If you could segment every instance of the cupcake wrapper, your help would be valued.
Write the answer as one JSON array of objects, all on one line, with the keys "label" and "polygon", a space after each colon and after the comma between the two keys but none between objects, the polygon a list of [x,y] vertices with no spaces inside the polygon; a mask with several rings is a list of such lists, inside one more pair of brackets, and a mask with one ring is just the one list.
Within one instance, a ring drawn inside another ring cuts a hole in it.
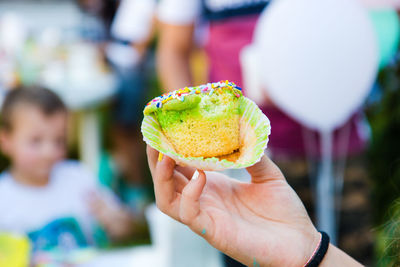
[{"label": "cupcake wrapper", "polygon": [[157,120],[153,114],[145,116],[142,123],[141,129],[144,141],[153,148],[175,160],[178,165],[185,166],[190,166],[201,170],[214,171],[219,171],[227,169],[236,169],[245,168],[253,165],[260,160],[267,146],[271,129],[269,119],[265,116],[254,102],[246,97],[239,98],[245,110],[240,119],[240,140],[241,142],[240,155],[236,162],[232,162],[225,159],[221,160],[217,158],[189,157],[185,157],[177,153],[164,134]]}]

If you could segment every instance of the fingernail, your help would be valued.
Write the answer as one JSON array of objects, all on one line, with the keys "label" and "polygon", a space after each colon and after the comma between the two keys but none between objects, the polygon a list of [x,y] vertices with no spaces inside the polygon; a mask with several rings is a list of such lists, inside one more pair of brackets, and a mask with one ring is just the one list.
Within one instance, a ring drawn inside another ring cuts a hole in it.
[{"label": "fingernail", "polygon": [[163,153],[159,152],[158,160],[159,162],[162,161],[163,157]]},{"label": "fingernail", "polygon": [[198,179],[199,175],[199,172],[196,170],[192,177],[192,180],[194,180]]}]

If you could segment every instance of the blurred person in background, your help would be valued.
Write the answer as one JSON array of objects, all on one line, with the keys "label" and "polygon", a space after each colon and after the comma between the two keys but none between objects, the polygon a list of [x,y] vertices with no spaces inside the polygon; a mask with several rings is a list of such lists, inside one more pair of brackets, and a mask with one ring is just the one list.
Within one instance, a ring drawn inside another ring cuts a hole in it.
[{"label": "blurred person in background", "polygon": [[132,207],[136,213],[143,215],[145,207],[151,200],[149,189],[144,178],[147,174],[145,166],[145,150],[140,129],[141,122],[143,117],[142,112],[148,92],[149,80],[149,63],[151,59],[148,53],[148,49],[153,35],[153,20],[155,8],[155,0],[122,0],[119,5],[110,28],[111,39],[106,48],[106,55],[119,80],[118,93],[112,118],[113,122],[111,136],[113,147],[112,155],[115,162],[121,171],[123,179],[118,179],[114,185],[115,190],[121,195],[122,199]]},{"label": "blurred person in background", "polygon": [[151,0],[142,1],[138,0],[104,1],[92,0],[80,0],[81,5],[85,11],[95,16],[101,21],[104,34],[101,44],[104,55],[117,77],[117,93],[111,114],[111,126],[108,133],[111,141],[111,156],[104,154],[101,161],[102,166],[110,166],[111,172],[100,170],[100,178],[102,183],[110,187],[131,210],[142,229],[145,225],[144,210],[147,204],[152,200],[151,189],[146,182],[145,151],[140,130],[140,125],[142,118],[142,111],[145,101],[147,80],[149,76],[146,71],[148,60],[147,51],[152,37],[153,19],[155,1]]},{"label": "blurred person in background", "polygon": [[[5,232],[26,234],[31,240],[33,253],[55,249],[63,251],[69,251],[89,246],[104,245],[104,229],[111,242],[121,242],[130,237],[134,225],[131,213],[120,204],[111,192],[98,186],[97,180],[94,175],[78,162],[65,159],[66,152],[68,109],[56,94],[49,90],[38,87],[23,87],[9,91],[1,109],[1,123],[0,140],[2,152],[9,158],[11,163],[8,169],[0,174],[0,231]],[[99,207],[100,202],[104,204]]]},{"label": "blurred person in background", "polygon": [[[158,16],[160,23],[160,33],[158,49],[158,71],[163,87],[167,90],[172,90],[192,85],[192,74],[189,66],[191,51],[193,51],[195,27],[201,21],[208,23],[208,32],[201,38],[205,39],[205,50],[207,54],[210,67],[208,81],[230,80],[242,87],[243,82],[239,57],[242,48],[252,42],[253,32],[260,13],[267,6],[269,1],[244,1],[166,0],[161,0],[159,5]],[[371,259],[372,249],[372,235],[370,231],[370,217],[369,188],[368,178],[363,157],[363,153],[368,137],[365,130],[364,116],[359,111],[341,129],[337,129],[334,135],[334,154],[339,163],[341,158],[351,155],[345,170],[344,195],[342,202],[339,231],[339,246],[360,261],[367,262]],[[319,162],[319,137],[317,133],[306,128],[286,115],[265,96],[265,103],[261,108],[270,120],[273,127],[272,136],[268,146],[274,160],[281,169],[304,203],[313,219],[313,197],[309,179],[310,171],[308,165],[307,156],[311,156],[312,162]],[[307,136],[310,144],[306,145],[303,136]],[[247,89],[243,87],[245,96]]]}]

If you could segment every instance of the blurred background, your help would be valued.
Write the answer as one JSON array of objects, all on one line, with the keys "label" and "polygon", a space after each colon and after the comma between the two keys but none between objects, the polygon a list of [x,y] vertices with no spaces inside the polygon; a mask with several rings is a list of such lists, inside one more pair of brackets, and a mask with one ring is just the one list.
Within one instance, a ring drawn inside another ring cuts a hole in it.
[{"label": "blurred background", "polygon": [[[322,143],[324,132],[305,115],[293,115],[292,104],[296,99],[288,87],[306,97],[310,103],[322,103],[317,92],[337,92],[335,108],[309,111],[318,115],[317,121],[327,121],[339,110],[350,110],[329,128],[331,148],[330,155],[333,202],[333,231],[337,245],[363,264],[374,266],[400,266],[400,55],[399,51],[400,29],[400,1],[353,0],[349,6],[337,4],[337,9],[312,6],[316,1],[303,0],[304,12],[295,5],[290,10],[288,0],[260,1],[234,1],[166,0],[0,0],[0,104],[10,90],[21,87],[42,86],[56,93],[69,108],[67,158],[83,164],[98,188],[107,192],[90,204],[94,221],[91,241],[70,243],[59,237],[65,232],[48,227],[57,215],[36,228],[16,229],[5,223],[6,215],[19,205],[0,196],[0,258],[0,266],[174,266],[241,266],[212,248],[186,228],[163,215],[154,205],[154,195],[140,128],[144,106],[148,101],[162,93],[187,86],[228,79],[243,87],[244,93],[254,100],[271,120],[272,132],[267,152],[283,171],[289,182],[300,196],[315,223],[324,225],[317,207],[319,173],[326,159]],[[311,20],[302,24],[301,12],[317,19],[336,17],[339,23],[322,21],[323,27]],[[43,236],[58,239],[52,246],[38,246],[43,240],[31,234],[40,230]],[[7,172],[14,160],[2,153],[0,160],[0,170]],[[24,212],[24,221],[34,217],[46,207],[38,206]],[[301,80],[309,80],[319,77],[321,81],[317,89]],[[359,12],[353,17],[345,17],[344,7]],[[233,172],[232,176],[244,180],[249,178],[242,172]],[[340,28],[340,21],[350,22],[347,27]],[[82,199],[81,206],[88,205],[88,200]],[[294,75],[284,71],[295,68]],[[283,79],[274,73],[286,73]],[[326,0],[326,5],[336,5],[331,1]],[[296,58],[296,53],[308,56]],[[333,60],[344,56],[346,60]],[[346,98],[355,100],[346,103]]]}]

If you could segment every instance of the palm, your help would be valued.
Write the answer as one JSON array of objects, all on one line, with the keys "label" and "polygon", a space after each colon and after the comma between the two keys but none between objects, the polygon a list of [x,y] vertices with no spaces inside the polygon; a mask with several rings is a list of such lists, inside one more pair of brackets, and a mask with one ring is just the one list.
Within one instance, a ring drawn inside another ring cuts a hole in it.
[{"label": "palm", "polygon": [[[241,255],[243,262],[253,261],[259,258],[267,258],[276,253],[286,252],[288,256],[282,257],[283,262],[268,263],[279,266],[290,266],[301,260],[295,255],[303,255],[298,251],[304,248],[303,244],[289,244],[279,241],[282,236],[286,234],[288,225],[296,232],[304,234],[304,230],[311,225],[303,206],[291,188],[283,180],[275,180],[260,184],[238,182],[218,173],[207,173],[207,182],[200,198],[200,207],[209,217],[213,223],[207,232],[209,242],[220,250],[232,255]],[[258,247],[262,247],[263,251],[258,251]],[[274,247],[268,245],[274,243]]]}]

